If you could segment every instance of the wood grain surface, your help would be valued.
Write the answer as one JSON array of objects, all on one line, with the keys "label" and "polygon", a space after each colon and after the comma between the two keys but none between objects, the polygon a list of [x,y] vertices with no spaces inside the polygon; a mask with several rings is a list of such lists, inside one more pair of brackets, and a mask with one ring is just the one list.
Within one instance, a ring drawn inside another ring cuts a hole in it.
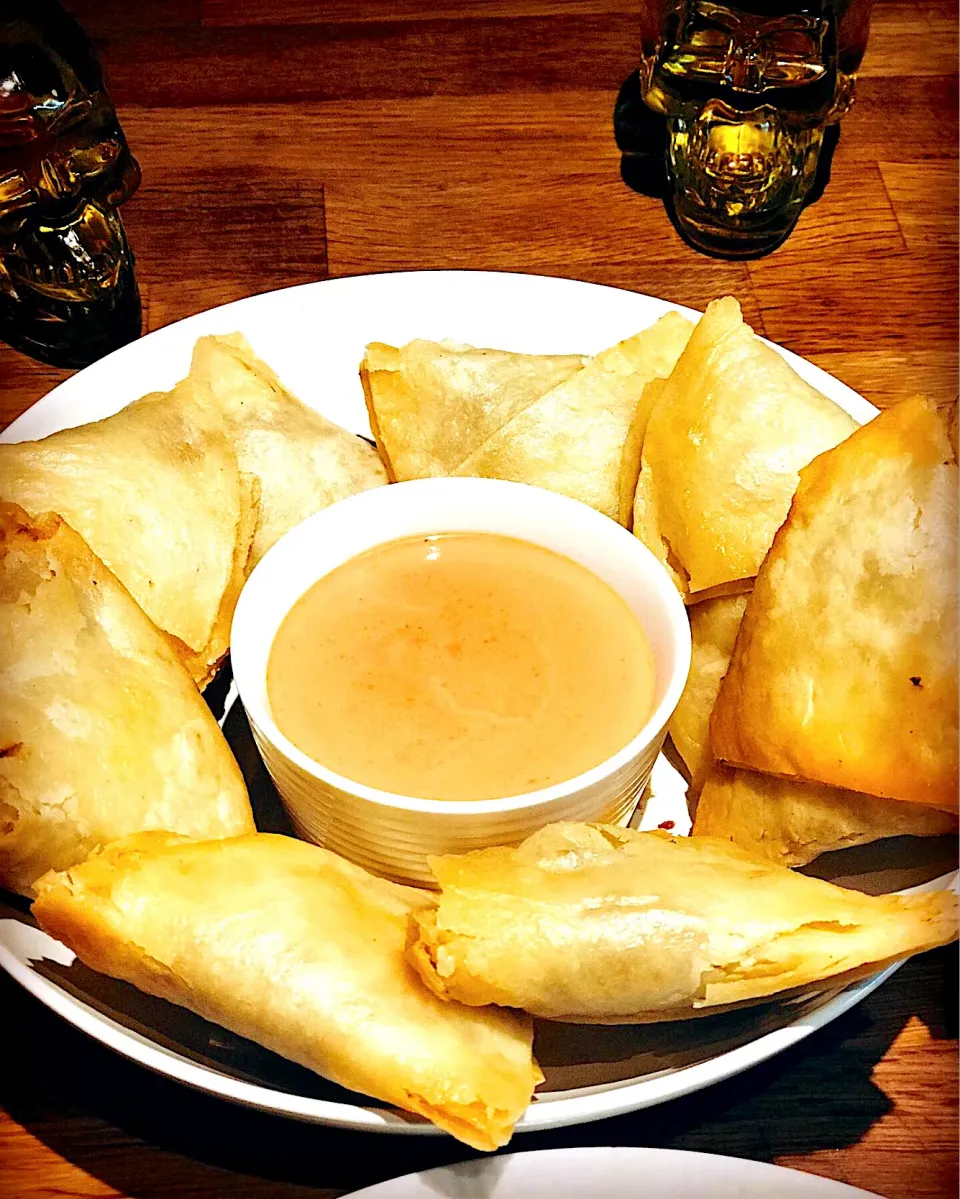
[{"label": "wood grain surface", "polygon": [[[150,329],[241,296],[329,276],[418,268],[483,268],[539,272],[616,285],[702,308],[716,295],[734,293],[757,331],[809,358],[882,407],[921,391],[943,402],[957,396],[957,20],[954,0],[879,0],[854,108],[844,121],[829,184],[782,249],[759,261],[730,264],[698,255],[678,240],[661,204],[626,187],[613,131],[614,100],[637,63],[637,3],[627,0],[212,0],[66,0],[96,41],[128,139],[143,168],[143,188],[124,210]],[[333,1196],[386,1177],[470,1155],[453,1141],[370,1137],[301,1125],[236,1108],[159,1079],[84,1038],[4,978],[0,982],[5,1044],[0,1061],[0,1194],[6,1199],[103,1196],[143,1199]],[[517,1139],[514,1149],[596,1144],[657,1145],[758,1158],[846,1181],[891,1199],[936,1199],[957,1194],[956,949],[916,958],[858,1008],[785,1055],[701,1094],[616,1120]],[[0,347],[0,423],[11,420],[67,375]]]}]

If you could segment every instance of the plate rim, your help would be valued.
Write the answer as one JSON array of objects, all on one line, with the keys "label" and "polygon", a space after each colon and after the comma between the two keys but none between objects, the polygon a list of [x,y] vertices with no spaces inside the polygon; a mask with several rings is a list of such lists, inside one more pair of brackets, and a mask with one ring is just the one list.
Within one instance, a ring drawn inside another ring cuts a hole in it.
[{"label": "plate rim", "polygon": [[[391,1108],[374,1108],[312,1098],[237,1079],[164,1048],[98,1011],[39,973],[0,942],[0,966],[41,1003],[95,1040],[154,1072],[244,1106],[330,1126],[401,1135],[446,1135],[435,1125]],[[846,1012],[882,984],[903,963],[896,963],[838,992],[823,988],[831,997],[795,1020],[723,1053],[664,1074],[620,1081],[580,1093],[533,1102],[515,1126],[518,1133],[558,1128],[624,1114],[681,1097],[728,1078],[785,1050]],[[241,322],[246,312],[280,294],[307,298],[320,288],[346,290],[378,286],[401,287],[411,279],[457,287],[481,278],[490,285],[521,280],[538,281],[536,285],[628,297],[659,312],[675,311],[695,321],[703,315],[698,310],[638,291],[561,276],[521,272],[478,270],[387,271],[334,277],[265,291],[193,314],[145,335],[59,383],[0,432],[0,442],[26,440],[39,417],[38,409],[57,411],[85,388],[96,386],[98,374],[111,374],[127,357],[133,361],[145,340],[176,342],[187,335],[202,336],[204,324],[235,312]],[[814,363],[762,337],[804,377],[862,424],[877,414],[878,409],[850,387]],[[69,416],[56,427],[70,427]]]},{"label": "plate rim", "polygon": [[[881,1199],[881,1197],[842,1181],[777,1163],[719,1153],[659,1146],[597,1145],[593,1146],[569,1146],[535,1150],[522,1150],[499,1154],[494,1158],[469,1158],[459,1162],[414,1172],[381,1181],[344,1195],[341,1199],[415,1199],[413,1193],[407,1195],[406,1185],[445,1181],[445,1176],[459,1176],[461,1172],[468,1178],[472,1167],[486,1168],[492,1161],[504,1162],[520,1157],[527,1159],[519,1169],[524,1173],[560,1156],[567,1162],[573,1157],[590,1159],[596,1155],[619,1157],[632,1166],[654,1165],[649,1159],[672,1159],[678,1174],[705,1164],[742,1175],[752,1175],[759,1183],[767,1179],[772,1187],[777,1178],[789,1177],[795,1188],[802,1188],[813,1199],[835,1197],[839,1199]],[[423,1189],[422,1194],[425,1199],[427,1194],[442,1194],[431,1186]],[[516,1181],[522,1183],[525,1179],[518,1177]],[[488,1199],[496,1199],[492,1192]]]},{"label": "plate rim", "polygon": [[[0,942],[0,967],[41,1003],[73,1026],[108,1048],[162,1076],[174,1079],[196,1090],[258,1110],[299,1119],[303,1122],[384,1134],[439,1136],[448,1134],[430,1122],[389,1107],[377,1108],[303,1096],[235,1078],[171,1051],[115,1021],[29,967]],[[537,1101],[536,1097],[515,1125],[515,1133],[542,1131],[596,1121],[641,1110],[682,1097],[728,1079],[788,1049],[848,1011],[887,980],[904,962],[896,962],[874,975],[845,988],[798,1019],[718,1055],[665,1074],[610,1084],[606,1090],[589,1089],[588,1093]]]}]

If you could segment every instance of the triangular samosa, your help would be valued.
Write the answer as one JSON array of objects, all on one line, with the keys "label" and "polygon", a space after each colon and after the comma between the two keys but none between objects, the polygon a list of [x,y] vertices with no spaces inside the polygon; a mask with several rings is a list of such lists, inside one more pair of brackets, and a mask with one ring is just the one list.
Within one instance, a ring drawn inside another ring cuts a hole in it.
[{"label": "triangular samosa", "polygon": [[710,719],[724,674],[727,670],[749,596],[728,595],[702,601],[689,608],[692,643],[691,667],[687,683],[667,729],[690,774],[688,797],[696,802],[693,834],[725,838],[787,866],[803,865],[825,852],[863,844],[885,837],[941,835],[956,828],[956,818],[934,809],[837,788],[725,767],[715,762],[709,736]]},{"label": "triangular samosa", "polygon": [[692,835],[727,839],[746,849],[787,866],[802,866],[825,852],[861,845],[883,838],[902,836],[936,836],[956,832],[957,817],[927,806],[873,796],[816,783],[802,782],[714,764],[699,793]]},{"label": "triangular samosa", "polygon": [[0,504],[0,884],[25,894],[46,870],[70,868],[102,843],[144,829],[168,829],[199,838],[227,837],[253,830],[253,819],[241,773],[213,716],[169,644],[117,580],[63,520],[50,514],[33,519],[15,505]]},{"label": "triangular samosa", "polygon": [[456,475],[503,479],[535,485],[580,500],[613,519],[620,520],[622,479],[637,475],[637,457],[625,462],[625,444],[638,454],[637,438],[628,437],[647,384],[670,374],[694,327],[679,314],[670,312],[651,327],[591,358],[580,371],[554,387],[501,427],[457,468]]},{"label": "triangular samosa", "polygon": [[459,465],[497,429],[583,365],[583,357],[576,355],[542,356],[416,340],[399,348],[380,343],[368,344],[360,370],[371,426],[391,480],[400,481],[453,474]]},{"label": "triangular samosa", "polygon": [[916,398],[883,413],[805,468],[790,512],[760,570],[712,716],[711,739],[715,756],[730,764],[957,812],[958,793],[957,514],[958,471],[945,429],[933,405]]},{"label": "triangular samosa", "polygon": [[443,1003],[424,987],[404,958],[412,911],[430,901],[423,893],[385,881],[319,847],[284,836],[261,834],[215,842],[192,842],[156,832],[117,842],[75,869],[41,879],[33,912],[42,927],[72,948],[87,965],[182,1006],[336,1082],[424,1116],[476,1149],[493,1150],[506,1142],[542,1076],[532,1058],[532,1023],[522,1014]]},{"label": "triangular samosa", "polygon": [[239,471],[236,454],[204,387],[187,378],[171,392],[150,394],[104,420],[57,432],[41,440],[0,445],[0,499],[19,504],[33,515],[53,511],[67,520],[124,585],[155,624],[178,641],[182,658],[198,683],[207,681],[228,648],[230,623],[244,577],[256,520],[257,481]]},{"label": "triangular samosa", "polygon": [[818,454],[845,439],[857,426],[851,417],[800,378],[776,351],[760,340],[744,322],[737,301],[730,296],[708,305],[647,421],[635,502],[633,531],[669,567],[679,588],[690,601],[712,594],[747,590],[787,512],[798,480],[798,470]]},{"label": "triangular samosa", "polygon": [[604,825],[560,823],[543,828],[516,848],[500,847],[429,860],[441,888],[436,907],[414,913],[420,936],[409,952],[422,977],[439,995],[465,1003],[514,1005],[542,1017],[578,1023],[637,1023],[690,1016],[705,1009],[767,997],[828,981],[834,985],[873,972],[890,962],[953,940],[957,933],[957,896],[947,891],[911,896],[869,896],[795,873],[726,842],[704,837],[687,838]]},{"label": "triangular samosa", "polygon": [[338,500],[387,482],[387,474],[373,446],[329,421],[288,392],[270,367],[258,359],[242,335],[200,337],[194,348],[190,377],[208,385],[223,417],[226,432],[236,452],[240,470],[260,478],[259,515],[247,570],[251,569],[283,534],[307,517]]}]

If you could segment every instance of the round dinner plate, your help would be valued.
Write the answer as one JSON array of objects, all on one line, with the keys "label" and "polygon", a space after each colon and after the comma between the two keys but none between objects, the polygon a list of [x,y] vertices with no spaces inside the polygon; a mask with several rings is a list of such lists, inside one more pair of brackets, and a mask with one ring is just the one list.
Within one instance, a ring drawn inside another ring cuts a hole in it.
[{"label": "round dinner plate", "polygon": [[[565,279],[487,272],[412,272],[336,279],[259,295],[188,318],[132,343],[65,381],[8,427],[0,441],[19,441],[108,416],[147,392],[168,389],[187,373],[194,341],[203,334],[240,331],[293,392],[338,424],[367,437],[370,431],[357,368],[367,342],[399,344],[421,337],[537,353],[595,353],[644,328],[673,308],[695,319],[699,314],[644,295]],[[101,1042],[153,1070],[209,1093],[264,1110],[325,1124],[386,1133],[438,1135],[434,1124],[342,1089],[182,1009],[89,970],[32,922],[24,902],[0,893],[0,966],[47,1006]],[[537,1024],[536,1053],[547,1079],[517,1126],[519,1132],[553,1128],[638,1110],[700,1089],[771,1057],[843,1013],[876,988],[891,970],[856,984],[688,1021],[626,1028]],[[820,876],[879,893],[920,885],[943,886],[951,852],[934,839],[898,855],[896,842],[823,856],[814,866]],[[247,780],[259,828],[272,831],[290,831],[228,679],[220,678],[207,690]],[[644,829],[671,820],[677,833],[689,832],[684,779],[662,754],[636,821]],[[779,350],[799,374],[863,423],[877,410],[843,384],[804,360]]]},{"label": "round dinner plate", "polygon": [[764,1163],[711,1154],[641,1147],[590,1147],[515,1153],[469,1161],[389,1180],[347,1195],[343,1199],[588,1199],[704,1199],[854,1199],[872,1194],[829,1179]]}]

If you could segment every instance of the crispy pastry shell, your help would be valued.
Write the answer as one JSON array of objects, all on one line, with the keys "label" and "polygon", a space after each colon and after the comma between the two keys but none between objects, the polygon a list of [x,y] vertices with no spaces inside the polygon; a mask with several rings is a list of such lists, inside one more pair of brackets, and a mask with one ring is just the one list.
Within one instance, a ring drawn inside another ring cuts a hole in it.
[{"label": "crispy pastry shell", "polygon": [[709,723],[722,678],[727,668],[747,601],[745,593],[706,600],[689,607],[692,646],[691,665],[686,685],[668,726],[670,736],[690,774],[689,794],[694,796],[698,794],[713,761],[709,735]]},{"label": "crispy pastry shell", "polygon": [[203,682],[226,651],[230,619],[242,582],[256,517],[254,483],[242,477],[221,419],[196,381],[187,379],[170,392],[147,395],[107,419],[55,433],[41,440],[0,446],[0,499],[19,504],[33,515],[53,510],[67,520],[120,580],[155,624],[175,638],[196,679]]},{"label": "crispy pastry shell", "polygon": [[539,486],[584,502],[613,519],[621,520],[621,490],[639,473],[637,429],[631,439],[630,432],[649,381],[669,375],[690,335],[692,323],[672,311],[651,327],[593,357],[580,370],[544,394],[502,426],[458,466],[454,474],[504,479]]},{"label": "crispy pastry shell", "polygon": [[724,838],[773,861],[792,867],[804,865],[825,852],[852,847],[887,837],[944,835],[957,832],[957,817],[927,806],[862,794],[821,784],[797,781],[714,764],[699,793],[692,835]]},{"label": "crispy pastry shell", "polygon": [[800,469],[819,453],[846,438],[856,426],[851,417],[800,378],[776,351],[761,341],[743,321],[737,301],[730,296],[708,305],[647,421],[634,513],[634,532],[667,566],[690,603],[719,587],[746,591],[788,510]]},{"label": "crispy pastry shell", "polygon": [[638,1023],[691,1016],[705,1009],[763,998],[829,980],[834,983],[874,972],[886,963],[952,940],[956,935],[956,896],[952,893],[872,897],[795,873],[726,842],[704,837],[683,838],[604,825],[556,824],[539,831],[517,848],[500,847],[430,860],[442,891],[436,907],[415,914],[420,935],[410,954],[423,979],[441,996],[469,1004],[496,1003],[521,1007],[540,1017],[579,1023]]},{"label": "crispy pastry shell", "polygon": [[33,912],[43,928],[72,948],[87,965],[187,1008],[338,1083],[425,1116],[474,1148],[492,1150],[506,1142],[541,1076],[531,1055],[532,1027],[528,1017],[495,1009],[478,1010],[441,1002],[420,981],[404,959],[411,913],[431,901],[421,893],[377,878],[323,849],[285,836],[259,834],[218,842],[192,842],[155,832],[116,843],[75,869],[41,879]]},{"label": "crispy pastry shell", "polygon": [[290,393],[267,364],[258,359],[242,334],[201,337],[194,346],[190,377],[208,387],[224,421],[226,433],[237,455],[240,470],[258,478],[260,485],[258,517],[247,569],[251,570],[273,544],[294,525],[336,501],[387,482],[387,474],[374,448],[357,436],[325,419]]},{"label": "crispy pastry shell", "polygon": [[26,894],[44,871],[67,868],[84,859],[98,844],[148,828],[168,828],[196,837],[215,838],[253,831],[253,819],[241,773],[210,711],[164,637],[82,539],[59,516],[32,518],[15,505],[0,505],[0,884]]},{"label": "crispy pastry shell", "polygon": [[379,451],[392,481],[449,475],[498,428],[582,366],[584,359],[578,355],[540,356],[415,340],[400,348],[376,342],[367,346],[360,372],[370,420]]},{"label": "crispy pastry shell", "polygon": [[918,398],[889,409],[805,469],[791,511],[759,573],[711,720],[714,755],[730,764],[957,812],[958,793],[957,570],[957,465],[934,406]]}]

